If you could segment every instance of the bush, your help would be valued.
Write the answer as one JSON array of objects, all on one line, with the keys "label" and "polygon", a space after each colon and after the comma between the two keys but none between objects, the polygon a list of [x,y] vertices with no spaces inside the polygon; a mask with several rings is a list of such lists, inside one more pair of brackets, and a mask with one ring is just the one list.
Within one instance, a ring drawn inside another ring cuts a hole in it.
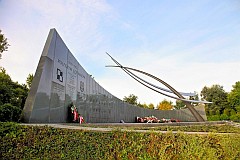
[{"label": "bush", "polygon": [[228,115],[224,114],[223,114],[221,115],[220,116],[220,120],[229,120],[230,119]]},{"label": "bush", "polygon": [[5,122],[10,121],[17,122],[19,121],[22,110],[18,107],[12,105],[8,103],[6,104],[5,104],[1,106],[0,107],[0,120],[1,122]]},{"label": "bush", "polygon": [[230,116],[230,120],[235,121],[240,121],[240,113],[236,113],[238,114],[232,115]]},{"label": "bush", "polygon": [[208,121],[219,121],[220,120],[220,116],[218,115],[212,115],[207,117]]},{"label": "bush", "polygon": [[14,133],[15,135],[19,135],[20,132],[21,134],[21,128],[24,128],[17,123],[13,122],[0,122],[0,127],[1,125],[0,130],[0,137],[3,137],[7,135],[8,134]]},{"label": "bush", "polygon": [[209,159],[213,160],[224,159],[240,159],[240,135],[238,134],[218,135],[212,134],[201,136],[203,135],[189,135],[181,133],[174,134],[170,132],[165,134],[159,133],[154,133],[122,132],[117,130],[110,132],[94,132],[78,130],[63,129],[59,129],[48,127],[40,127],[24,126],[13,123],[0,123],[0,155],[1,159],[87,159],[162,159],[166,160],[175,159],[185,159],[189,160],[194,159]]}]

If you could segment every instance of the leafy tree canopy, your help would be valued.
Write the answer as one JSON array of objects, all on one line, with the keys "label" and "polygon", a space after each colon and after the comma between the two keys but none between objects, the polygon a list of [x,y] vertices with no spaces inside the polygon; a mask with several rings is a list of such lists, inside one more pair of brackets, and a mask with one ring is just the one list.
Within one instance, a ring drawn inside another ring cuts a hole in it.
[{"label": "leafy tree canopy", "polygon": [[233,85],[233,88],[230,93],[229,93],[227,98],[230,106],[231,106],[231,108],[236,110],[240,112],[240,81],[239,81],[234,84],[236,85]]},{"label": "leafy tree canopy", "polygon": [[148,106],[149,109],[154,109],[154,104],[150,103]]},{"label": "leafy tree canopy", "polygon": [[165,98],[163,101],[158,104],[157,108],[160,110],[169,110],[173,109],[173,106],[171,101],[167,101]]},{"label": "leafy tree canopy", "polygon": [[151,102],[148,106],[146,103],[141,104],[140,101],[137,106],[144,108],[150,109],[154,109],[154,106]]},{"label": "leafy tree canopy", "polygon": [[151,102],[148,106],[146,103],[141,104],[140,102],[137,102],[138,98],[136,95],[132,94],[130,94],[127,98],[126,95],[123,99],[123,101],[133,105],[137,105],[139,107],[151,109],[154,109],[154,106]]},{"label": "leafy tree canopy", "polygon": [[185,107],[185,106],[184,102],[180,100],[176,100],[176,105],[174,106],[176,109],[180,109],[184,107]]},{"label": "leafy tree canopy", "polygon": [[137,101],[138,97],[133,94],[130,94],[127,98],[126,95],[123,99],[123,101],[133,105],[138,105]]},{"label": "leafy tree canopy", "polygon": [[16,106],[22,109],[24,106],[25,101],[28,93],[28,89],[26,85],[24,84],[21,85],[17,82],[13,82],[8,74],[7,74],[5,69],[3,68],[1,68],[0,73],[0,105],[2,105],[8,103],[13,104],[11,105]]},{"label": "leafy tree canopy", "polygon": [[209,110],[220,110],[221,113],[223,113],[223,111],[227,106],[228,108],[227,96],[227,92],[224,91],[223,86],[217,85],[213,85],[210,87],[206,87],[206,86],[202,89],[201,94],[202,99],[207,101],[214,102],[211,104],[206,104],[206,108]]},{"label": "leafy tree canopy", "polygon": [[5,51],[7,51],[9,45],[7,41],[7,39],[4,35],[4,34],[1,33],[2,32],[0,28],[0,59],[1,59],[1,55],[2,57],[1,53]]},{"label": "leafy tree canopy", "polygon": [[26,83],[29,90],[31,87],[32,82],[33,80],[33,76],[34,78],[33,74],[29,74],[26,80]]}]

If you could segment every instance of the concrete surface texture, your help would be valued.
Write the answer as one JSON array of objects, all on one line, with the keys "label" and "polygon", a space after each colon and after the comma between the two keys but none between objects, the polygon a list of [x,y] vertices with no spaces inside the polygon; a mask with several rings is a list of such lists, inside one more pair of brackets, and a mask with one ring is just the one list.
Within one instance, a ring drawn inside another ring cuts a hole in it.
[{"label": "concrete surface texture", "polygon": [[[68,106],[72,103],[77,107],[78,111],[84,118],[87,123],[117,123],[122,120],[125,122],[134,122],[136,116],[142,117],[146,116],[153,115],[159,119],[164,118],[174,118],[183,121],[197,121],[188,109],[165,111],[146,109],[131,105],[124,102],[111,94],[96,82],[91,75],[89,75],[79,63],[67,47],[55,29],[51,29],[44,47],[32,84],[32,86],[28,95],[24,108],[24,121],[30,123],[58,123],[67,122],[68,114]],[[195,108],[206,121],[206,116],[204,106]]]}]

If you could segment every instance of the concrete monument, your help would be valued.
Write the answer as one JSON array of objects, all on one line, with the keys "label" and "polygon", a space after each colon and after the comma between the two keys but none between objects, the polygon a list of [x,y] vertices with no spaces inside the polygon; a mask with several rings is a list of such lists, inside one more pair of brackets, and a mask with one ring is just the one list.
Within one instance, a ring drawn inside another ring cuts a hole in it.
[{"label": "concrete monument", "polygon": [[[100,123],[107,122],[119,122],[122,120],[125,122],[134,122],[136,116],[144,117],[145,116],[153,115],[160,119],[163,118],[174,118],[183,121],[197,121],[196,119],[188,109],[165,111],[146,109],[131,105],[122,101],[111,94],[96,82],[84,69],[79,63],[67,47],[55,29],[51,29],[46,42],[35,73],[31,88],[24,107],[24,118],[25,122],[34,123],[54,123],[67,122],[68,110],[68,106],[72,103],[77,107],[78,111],[84,118],[86,122],[92,123],[96,122]],[[200,115],[206,120],[206,116],[204,107],[198,107],[200,108],[195,108]]]}]

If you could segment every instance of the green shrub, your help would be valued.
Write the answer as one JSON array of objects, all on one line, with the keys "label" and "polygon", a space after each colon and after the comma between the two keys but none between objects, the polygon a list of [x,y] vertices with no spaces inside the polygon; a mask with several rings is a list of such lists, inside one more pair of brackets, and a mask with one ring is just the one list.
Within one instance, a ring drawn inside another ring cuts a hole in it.
[{"label": "green shrub", "polygon": [[230,120],[235,121],[240,121],[240,113],[236,113],[238,114],[232,115],[230,116]]},{"label": "green shrub", "polygon": [[237,112],[233,109],[231,109],[230,115],[235,115],[236,113]]},{"label": "green shrub", "polygon": [[11,121],[18,122],[22,111],[19,107],[14,106],[8,103],[6,104],[5,104],[1,106],[0,107],[0,121],[3,122]]},{"label": "green shrub", "polygon": [[[160,126],[152,128],[149,128],[150,131],[150,129],[154,131],[154,130],[163,131],[173,131],[190,132],[206,132],[223,133],[236,133],[240,134],[240,132],[239,128],[236,127],[231,125],[223,124],[225,125],[201,125],[183,126]],[[140,129],[146,129],[144,130],[148,129],[146,127],[144,128],[137,128]]]},{"label": "green shrub", "polygon": [[220,120],[229,120],[230,119],[228,115],[224,114],[221,114],[220,116]]},{"label": "green shrub", "polygon": [[220,116],[218,115],[212,115],[207,117],[208,121],[219,121],[220,120]]},{"label": "green shrub", "polygon": [[7,135],[8,134],[14,133],[15,135],[19,135],[17,134],[21,133],[21,128],[24,128],[17,123],[13,122],[0,122],[0,127],[1,125],[0,130],[0,137],[3,137]]},{"label": "green shrub", "polygon": [[[1,159],[161,159],[167,160],[174,159],[186,159],[190,160],[201,159],[209,159],[213,160],[224,159],[240,159],[240,135],[238,134],[221,135],[211,134],[202,136],[200,135],[189,135],[181,133],[173,134],[170,132],[165,134],[159,133],[154,133],[122,132],[117,130],[112,132],[96,132],[77,130],[63,129],[59,129],[48,127],[40,127],[24,126],[13,123],[1,123],[0,130],[0,155]],[[9,131],[4,130],[7,127]]]}]

